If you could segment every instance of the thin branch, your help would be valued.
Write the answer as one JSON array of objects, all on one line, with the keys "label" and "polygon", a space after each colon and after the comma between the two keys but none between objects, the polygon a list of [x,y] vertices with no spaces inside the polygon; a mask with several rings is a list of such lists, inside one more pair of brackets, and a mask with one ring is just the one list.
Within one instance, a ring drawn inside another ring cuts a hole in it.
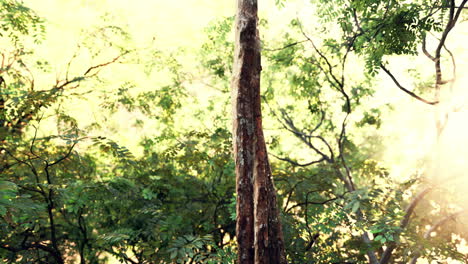
[{"label": "thin branch", "polygon": [[339,87],[343,88],[343,84],[335,75],[333,69],[334,68],[328,59],[317,47],[313,41],[304,31],[301,24],[299,22],[299,26],[301,31],[303,35],[311,44],[314,49],[317,53],[325,62],[328,68],[328,72],[329,74]]},{"label": "thin branch", "polygon": [[[412,201],[407,207],[405,210],[405,214],[403,219],[402,219],[400,223],[400,227],[403,231],[408,225],[410,220],[411,215],[413,214],[414,210],[419,203],[424,197],[427,194],[433,189],[432,187],[428,187],[424,189],[412,200]],[[390,242],[383,254],[382,255],[380,262],[380,264],[388,264],[392,256],[392,254],[397,245],[395,242]]]},{"label": "thin branch", "polygon": [[[458,9],[468,9],[468,7],[464,6],[456,6],[453,8]],[[452,8],[449,6],[435,6],[438,8],[443,8],[447,9],[448,8]]]},{"label": "thin branch", "polygon": [[[312,134],[316,132],[322,125],[325,119],[325,113],[322,109],[320,112],[321,112],[321,116],[320,120],[314,128],[309,131],[309,135],[312,136]],[[309,101],[309,105],[310,107],[310,103]]]},{"label": "thin branch", "polygon": [[[36,183],[38,184],[40,183],[39,176],[39,175],[35,167],[32,165],[31,160],[33,160],[34,159],[22,160],[21,160],[12,154],[8,149],[4,148],[2,149],[18,163],[16,164],[23,164],[27,166],[31,169],[31,171],[35,177]],[[40,185],[39,186],[42,191],[44,191]]]},{"label": "thin branch", "polygon": [[333,161],[334,161],[335,157],[335,155],[331,146],[322,136],[315,136],[311,135],[310,138],[314,138],[318,139],[327,147],[329,152],[330,152],[330,160]]},{"label": "thin branch", "polygon": [[446,51],[450,56],[452,63],[452,79],[450,80],[451,82],[451,89],[453,89],[454,83],[455,85],[456,75],[456,61],[453,53],[444,45],[444,48]]},{"label": "thin branch", "polygon": [[282,125],[286,128],[284,129],[286,129],[294,134],[298,138],[302,141],[310,148],[316,152],[318,154],[324,159],[329,162],[332,162],[332,158],[321,151],[315,146],[312,144],[311,139],[312,137],[304,133],[299,131],[299,129],[295,126],[293,121],[292,120],[287,114],[285,111],[282,111],[283,116],[283,120],[287,123]]},{"label": "thin branch", "polygon": [[[89,67],[83,74],[82,76],[72,78],[71,81],[66,75],[66,79],[63,81],[58,80],[58,77],[56,83],[56,84],[54,88],[61,90],[72,83],[79,82],[87,78],[94,77],[100,72],[101,68],[102,68],[116,62],[122,57],[128,53],[129,52],[125,52],[121,54],[106,62]],[[68,66],[67,68],[67,75],[68,73]]]},{"label": "thin branch", "polygon": [[32,72],[29,68],[24,62],[20,60],[19,62],[22,67],[27,71],[30,77],[30,79],[28,80],[30,83],[30,91],[33,91],[34,90],[35,82],[34,76]]},{"label": "thin branch", "polygon": [[284,204],[283,211],[287,212],[286,211],[289,205],[290,200],[297,186],[298,185],[304,181],[302,180],[297,182],[294,184],[295,185],[291,187],[290,191],[288,191],[288,194],[285,205]]},{"label": "thin branch", "polygon": [[311,201],[307,201],[300,203],[298,203],[288,208],[285,212],[286,213],[290,212],[293,209],[297,207],[305,206],[310,205],[323,205],[336,200],[344,198],[342,196],[338,196],[333,198],[332,198],[322,201],[317,202]]},{"label": "thin branch", "polygon": [[449,18],[446,25],[441,37],[438,45],[435,52],[435,59],[436,81],[436,91],[438,95],[441,84],[443,84],[441,66],[441,52],[449,33],[453,29],[455,25],[458,20],[461,13],[468,0],[463,0],[458,9],[455,12],[455,1],[451,0],[450,5]]},{"label": "thin branch", "polygon": [[92,71],[96,70],[96,72],[88,76],[94,76],[99,73],[100,68],[104,67],[116,62],[117,61],[123,56],[127,54],[129,52],[123,52],[125,53],[121,54],[109,61],[104,63],[89,67],[85,72],[83,75],[86,76],[92,72]]},{"label": "thin branch", "polygon": [[51,163],[50,163],[48,167],[51,167],[55,165],[68,158],[71,154],[74,148],[80,139],[79,139],[73,143],[70,147],[66,154],[61,157],[53,162]]},{"label": "thin branch", "polygon": [[426,36],[424,36],[422,40],[422,50],[423,52],[426,56],[427,57],[432,61],[434,62],[436,61],[435,57],[430,54],[427,50],[426,45]]},{"label": "thin branch", "polygon": [[2,59],[0,73],[1,73],[5,72],[3,71],[5,64],[5,55],[2,51],[2,55],[1,53],[2,57]]},{"label": "thin branch", "polygon": [[272,49],[263,48],[262,50],[272,52],[272,51],[276,51],[283,50],[296,45],[309,41],[307,39],[305,40],[299,41],[291,43],[288,44],[280,48]]},{"label": "thin branch", "polygon": [[330,156],[328,156],[313,145],[310,139],[315,137],[314,136],[308,135],[303,132],[302,132],[296,127],[294,123],[285,110],[281,109],[282,117],[283,118],[279,118],[279,116],[275,113],[277,112],[272,111],[274,115],[283,127],[285,129],[291,132],[299,139],[318,154],[325,160],[329,162],[333,162]]},{"label": "thin branch", "polygon": [[339,139],[338,138],[339,152],[339,157],[345,169],[346,173],[346,177],[343,177],[343,179],[346,179],[345,182],[348,186],[349,191],[353,191],[356,190],[353,180],[351,171],[344,156],[344,142],[346,139],[346,129],[347,117],[348,119],[350,113],[347,113],[342,123],[342,127]]},{"label": "thin branch", "polygon": [[439,101],[429,101],[417,95],[413,92],[409,90],[402,86],[391,72],[382,64],[380,66],[389,76],[397,86],[400,89],[414,98],[424,103],[431,105],[435,105],[439,103]]},{"label": "thin branch", "polygon": [[299,163],[291,159],[287,158],[280,157],[270,153],[270,155],[271,155],[279,160],[288,162],[295,166],[302,167],[306,167],[315,164],[325,161],[325,157],[324,159],[323,157],[317,160],[305,163]]},{"label": "thin branch", "polygon": [[74,60],[78,55],[78,51],[80,47],[80,45],[78,45],[78,48],[76,52],[75,50],[75,52],[69,61],[67,65],[65,76],[65,79],[68,80],[69,80],[69,73],[71,66],[71,65]]}]

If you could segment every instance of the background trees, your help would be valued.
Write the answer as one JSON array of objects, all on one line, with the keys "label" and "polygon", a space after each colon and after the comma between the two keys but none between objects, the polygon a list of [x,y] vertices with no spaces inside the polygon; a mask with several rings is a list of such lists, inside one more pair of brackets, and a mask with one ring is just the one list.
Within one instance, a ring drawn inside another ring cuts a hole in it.
[{"label": "background trees", "polygon": [[[56,62],[61,49],[49,54],[41,42],[48,44],[57,27],[18,1],[2,1],[2,50],[0,114],[0,259],[6,263],[110,263],[117,260],[126,263],[235,263],[235,179],[231,148],[229,84],[233,65],[233,17],[217,17],[206,27],[201,45],[177,50],[174,41],[137,33],[133,24],[126,25],[111,15],[84,21],[85,32],[77,37],[63,38],[74,48]],[[466,262],[466,236],[463,193],[464,181],[463,119],[464,115],[463,62],[466,55],[461,41],[464,35],[464,1],[313,1],[295,14],[293,2],[277,1],[281,9],[262,3],[259,22],[263,56],[262,97],[265,134],[273,174],[277,187],[288,263],[409,263],[418,259]],[[81,10],[69,2],[60,2],[63,6]]]}]

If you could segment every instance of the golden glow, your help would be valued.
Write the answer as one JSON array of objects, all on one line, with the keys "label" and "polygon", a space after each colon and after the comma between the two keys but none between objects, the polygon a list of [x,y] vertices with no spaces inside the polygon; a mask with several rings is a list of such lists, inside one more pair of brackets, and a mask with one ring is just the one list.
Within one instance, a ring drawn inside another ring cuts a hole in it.
[{"label": "golden glow", "polygon": [[[450,40],[450,48],[456,59],[456,80],[443,86],[441,93],[441,104],[436,107],[426,105],[412,99],[397,88],[386,75],[381,76],[384,89],[378,92],[381,103],[392,102],[395,106],[395,110],[384,117],[385,123],[382,131],[387,147],[382,156],[386,164],[391,164],[391,177],[400,181],[404,181],[416,174],[423,176],[434,186],[445,191],[447,197],[436,196],[429,198],[445,204],[455,212],[460,210],[468,204],[468,193],[465,188],[468,184],[468,103],[468,77],[465,72],[468,60],[466,45],[468,41],[468,27],[462,23]],[[399,77],[399,81],[408,88],[414,87],[407,69],[416,67],[426,78],[433,78],[434,70],[433,64],[423,56],[412,61],[402,58],[393,58],[390,62],[395,75]],[[452,66],[450,60],[443,62],[444,80],[452,78]],[[457,225],[466,230],[468,217],[464,214],[457,218]],[[467,252],[466,240],[461,239],[459,247],[460,252]],[[434,98],[433,87],[427,87],[431,92],[425,93],[427,98]],[[438,141],[437,123],[441,124],[442,130]],[[417,264],[424,264],[429,262],[421,258]],[[447,261],[452,264],[461,263],[453,260]],[[433,219],[437,221],[441,219]]]},{"label": "golden glow", "polygon": [[[437,184],[456,178],[450,186],[458,199],[467,205],[468,199],[468,172],[468,77],[466,73],[468,58],[466,47],[468,40],[467,26],[462,23],[451,35],[455,38],[450,40],[451,48],[457,59],[457,78],[451,91],[448,84],[444,87],[443,102],[440,107],[431,107],[411,99],[397,88],[385,75],[378,76],[382,79],[378,84],[376,96],[369,103],[380,106],[390,103],[395,104],[395,110],[383,117],[384,123],[381,134],[387,146],[385,153],[378,153],[386,164],[390,164],[391,177],[403,181],[415,173],[422,173]],[[63,70],[70,59],[77,50],[77,45],[83,37],[82,30],[88,30],[109,20],[111,24],[116,24],[130,31],[134,47],[141,48],[155,47],[165,51],[174,51],[180,48],[191,50],[197,49],[206,38],[203,30],[213,19],[234,15],[235,1],[227,0],[48,0],[28,0],[24,2],[47,20],[47,38],[37,50],[38,55],[50,61],[52,65],[52,73],[37,78],[36,82],[38,86],[49,87],[53,84],[57,75],[63,76]],[[136,128],[131,121],[139,117],[123,111],[117,113],[109,120],[97,115],[99,102],[87,101],[76,101],[64,107],[75,113],[81,113],[78,117],[80,123],[85,125],[94,122],[107,123],[105,133],[115,135],[114,139],[127,146],[134,152],[138,152],[136,136],[144,136],[140,129]],[[299,0],[292,2],[287,9],[276,10],[273,0],[260,3],[261,17],[270,18],[270,30],[262,33],[266,40],[276,37],[285,26],[286,19],[295,17],[308,18],[307,22],[312,23],[309,13],[311,7],[307,1]],[[139,90],[150,90],[166,78],[161,74],[146,76],[140,67],[131,66],[113,66],[103,72],[106,78],[115,80],[113,88],[123,81],[130,79],[136,81]],[[415,64],[418,71],[422,71],[424,77],[430,77],[434,72],[433,65],[422,56],[410,61],[404,58],[392,58],[390,62],[391,68],[402,83],[409,88],[413,87],[412,78],[406,70]],[[77,57],[73,71],[78,72],[95,62],[85,53]],[[448,120],[438,145],[436,123],[437,119]],[[198,92],[203,86],[197,84],[191,94],[201,98],[204,93]],[[450,78],[450,62],[444,62],[446,75]],[[188,56],[184,62],[190,62],[196,59]],[[189,115],[191,110],[187,109],[183,115]],[[425,263],[422,259],[419,263]]]}]

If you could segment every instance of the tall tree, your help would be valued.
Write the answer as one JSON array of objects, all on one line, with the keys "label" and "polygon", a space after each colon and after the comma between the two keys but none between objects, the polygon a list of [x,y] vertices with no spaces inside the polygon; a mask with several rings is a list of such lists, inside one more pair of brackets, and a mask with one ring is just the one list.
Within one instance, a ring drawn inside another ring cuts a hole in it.
[{"label": "tall tree", "polygon": [[238,245],[238,264],[281,264],[286,263],[281,225],[278,211],[275,191],[262,128],[260,89],[261,57],[259,36],[257,28],[258,21],[257,10],[257,0],[238,0],[238,8],[236,22],[236,45],[232,86],[233,124],[233,140],[235,161],[236,165],[237,221],[236,229]]}]

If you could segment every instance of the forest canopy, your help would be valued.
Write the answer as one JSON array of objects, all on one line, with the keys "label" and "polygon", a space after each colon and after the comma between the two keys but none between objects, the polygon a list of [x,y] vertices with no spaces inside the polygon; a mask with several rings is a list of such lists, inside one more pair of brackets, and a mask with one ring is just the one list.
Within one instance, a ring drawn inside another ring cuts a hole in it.
[{"label": "forest canopy", "polygon": [[[78,263],[82,264],[115,263],[141,264],[160,263],[242,264],[242,245],[235,236],[242,233],[243,197],[237,185],[236,122],[232,119],[234,96],[240,40],[250,40],[235,26],[243,23],[236,15],[237,1],[182,0],[178,1],[137,0],[133,1],[46,0],[36,1],[0,0],[0,263]],[[264,138],[266,149],[259,148],[274,184],[275,198],[268,206],[273,212],[269,217],[280,223],[278,239],[284,247],[285,262],[292,264],[386,263],[468,263],[467,167],[468,143],[466,70],[468,33],[466,0],[276,0],[259,2],[252,29],[258,29],[258,49],[261,59],[258,99],[261,137],[254,140],[255,145]]]}]

